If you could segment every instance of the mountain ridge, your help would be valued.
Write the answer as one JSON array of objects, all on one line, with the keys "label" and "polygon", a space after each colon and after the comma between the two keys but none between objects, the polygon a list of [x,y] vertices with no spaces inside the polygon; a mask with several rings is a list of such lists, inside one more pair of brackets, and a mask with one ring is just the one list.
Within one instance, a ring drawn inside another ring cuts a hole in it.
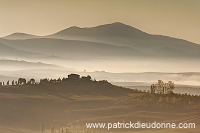
[{"label": "mountain ridge", "polygon": [[[95,57],[103,57],[108,56],[106,57],[114,56],[118,57],[119,56],[131,56],[129,55],[137,56],[141,56],[146,54],[142,52],[133,48],[130,48],[126,46],[117,46],[115,45],[102,43],[85,41],[75,40],[69,40],[50,38],[38,38],[36,39],[16,40],[4,40],[4,43],[8,44],[8,45],[16,48],[17,47],[23,50],[28,51],[35,52],[39,52],[45,54],[51,53],[57,56],[64,57],[64,58],[79,57],[92,57],[91,54]],[[78,56],[80,54],[83,56]]]},{"label": "mountain ridge", "polygon": [[40,53],[35,53],[27,51],[22,50],[17,48],[18,47],[13,47],[5,44],[3,41],[3,44],[1,40],[0,42],[0,56],[6,58],[13,58],[26,57],[30,57],[32,58],[37,57],[41,57],[44,55]]},{"label": "mountain ridge", "polygon": [[65,68],[57,65],[51,64],[50,64],[39,62],[32,62],[21,60],[16,60],[4,59],[0,59],[0,70],[4,70],[6,68],[8,70],[17,70],[30,69],[34,69],[32,68],[39,69],[43,68],[47,69],[51,68],[52,69],[63,69]]},{"label": "mountain ridge", "polygon": [[[129,28],[129,31],[131,28],[132,32],[134,30],[143,34],[149,36],[151,35],[155,37],[155,38],[159,38],[166,39],[166,37],[169,39],[177,39],[189,42],[194,44],[198,44],[184,39],[173,37],[168,36],[166,35],[150,34],[143,31],[127,24],[126,24],[119,22],[112,22],[114,23],[104,24],[92,27],[82,27],[72,26],[56,32],[54,33],[43,36],[30,34],[21,32],[16,32],[6,36],[2,37],[0,37],[0,39],[11,39],[15,40],[16,38],[16,40],[20,39],[18,40],[28,39],[39,38],[43,38],[47,37],[48,38],[53,36],[57,34],[64,33],[67,31],[68,32],[72,31],[75,30],[73,31],[83,30],[94,29],[98,29],[103,27],[103,28],[107,27],[105,28],[114,28],[112,27],[119,29],[121,28],[119,27],[124,27]],[[19,36],[20,37],[17,37],[15,36]],[[24,37],[22,36],[24,36],[26,37]],[[21,37],[20,36],[21,36],[23,37]]]},{"label": "mountain ridge", "polygon": [[[37,38],[29,38],[20,40],[16,40],[0,39],[0,42],[3,42],[7,45],[12,47],[19,48],[22,50],[34,52],[40,51],[42,54],[46,53],[54,54],[61,57],[72,57],[77,56],[82,57],[83,55],[87,55],[84,57],[92,57],[97,55],[107,57],[111,55],[115,57],[140,57],[154,57],[158,58],[162,57],[171,58],[175,57],[180,58],[200,58],[200,45],[181,39],[174,38],[160,35],[154,35],[146,33],[140,30],[128,25],[119,22],[115,22],[117,23],[106,24],[93,27],[82,28],[74,26],[65,29],[53,34]],[[33,50],[37,45],[41,45],[37,49]],[[20,47],[22,43],[25,46]],[[113,48],[110,47],[112,44]],[[32,41],[30,45],[30,40]]]},{"label": "mountain ridge", "polygon": [[2,39],[6,39],[15,40],[20,40],[34,38],[39,38],[40,36],[30,34],[18,32],[14,32],[16,33],[13,33],[9,35],[2,37]]},{"label": "mountain ridge", "polygon": [[101,25],[94,27],[88,27],[82,28],[74,26],[70,27],[55,33],[49,36],[70,35],[74,35],[72,34],[81,35],[88,35],[92,36],[95,35],[101,35],[106,36],[111,35],[120,36],[124,36],[122,37],[128,36],[135,35],[135,37],[143,36],[147,36],[150,35],[140,30],[133,27],[119,22],[115,22],[115,23]]}]

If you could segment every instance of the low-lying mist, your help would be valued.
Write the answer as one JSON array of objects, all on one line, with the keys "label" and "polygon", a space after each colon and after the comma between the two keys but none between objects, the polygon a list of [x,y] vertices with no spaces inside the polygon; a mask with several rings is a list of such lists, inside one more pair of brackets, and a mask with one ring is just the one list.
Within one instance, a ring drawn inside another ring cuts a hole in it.
[{"label": "low-lying mist", "polygon": [[160,79],[168,81],[171,80],[177,84],[190,85],[196,86],[200,85],[200,73],[199,67],[200,63],[195,60],[191,60],[185,59],[186,60],[174,59],[173,60],[167,59],[140,59],[118,59],[114,58],[110,59],[76,59],[63,59],[57,60],[59,59],[45,58],[36,60],[34,59],[28,62],[24,61],[16,61],[12,62],[12,65],[8,64],[0,64],[0,75],[4,76],[34,78],[38,80],[41,78],[61,78],[66,76],[71,73],[77,73],[85,75],[90,75],[97,80],[101,80],[105,79],[111,82],[141,82],[150,83],[155,82]]},{"label": "low-lying mist", "polygon": [[83,71],[85,70],[90,72],[97,71],[103,71],[115,73],[127,73],[132,72],[136,73],[141,72],[159,72],[170,73],[191,72],[200,72],[200,67],[199,69],[200,62],[196,60],[188,59],[182,59],[176,58],[172,59],[168,58],[160,58],[156,59],[150,58],[147,59],[143,58],[132,58],[128,59],[122,58],[99,58],[79,59],[74,58],[68,59],[49,59],[43,58],[45,59],[36,60],[32,60],[34,61],[41,62],[49,64],[55,64],[59,66],[65,67],[67,69],[71,68],[72,69],[79,71]]}]

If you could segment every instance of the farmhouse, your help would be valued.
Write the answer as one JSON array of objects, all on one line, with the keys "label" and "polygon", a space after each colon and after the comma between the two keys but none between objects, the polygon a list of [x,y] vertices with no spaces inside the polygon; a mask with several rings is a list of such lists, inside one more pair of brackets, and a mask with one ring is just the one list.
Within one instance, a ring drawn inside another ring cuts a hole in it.
[{"label": "farmhouse", "polygon": [[71,81],[80,81],[80,75],[76,74],[71,74],[69,75],[68,76],[68,80]]}]

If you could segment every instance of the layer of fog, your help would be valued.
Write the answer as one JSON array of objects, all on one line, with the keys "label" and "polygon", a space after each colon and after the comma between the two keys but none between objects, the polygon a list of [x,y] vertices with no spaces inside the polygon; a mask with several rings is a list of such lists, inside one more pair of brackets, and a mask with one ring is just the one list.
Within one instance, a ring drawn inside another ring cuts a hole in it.
[{"label": "layer of fog", "polygon": [[[122,58],[92,58],[92,57],[88,59],[74,58],[67,58],[69,59],[53,56],[37,59],[28,59],[30,60],[22,59],[17,59],[20,61],[39,63],[49,64],[50,65],[54,65],[62,67],[68,70],[84,71],[85,70],[89,72],[98,71],[103,71],[115,73],[128,73],[135,72],[133,73],[144,72],[158,72],[171,73],[192,72],[200,72],[200,67],[199,69],[200,62],[196,59],[182,59],[176,58],[172,59],[168,58],[159,58],[155,59],[151,58],[145,59],[147,58],[134,58],[130,59]],[[2,67],[5,65],[1,64],[0,65],[0,70],[7,70],[8,67],[13,67],[12,71],[13,70],[19,70],[30,69],[22,66],[19,68],[16,66],[8,66]],[[61,68],[53,68],[58,70]],[[47,69],[49,69],[47,65]]]},{"label": "layer of fog", "polygon": [[[200,74],[197,72],[200,72],[200,62],[193,60],[189,60],[187,59],[183,60],[175,59],[171,60],[167,59],[162,60],[160,59],[147,59],[149,60],[141,59],[118,59],[114,58],[110,59],[61,59],[56,59],[52,58],[31,59],[28,63],[25,59],[23,62],[16,62],[19,63],[15,65],[16,61],[10,65],[0,64],[0,76],[7,76],[7,78],[0,78],[1,81],[7,81],[11,76],[11,79],[15,78],[24,77],[29,79],[34,78],[38,80],[42,78],[59,78],[67,77],[68,74],[73,73],[77,73],[83,75],[90,75],[94,78],[98,80],[107,80],[111,82],[138,82],[153,83],[160,79],[166,81],[170,80],[175,82],[175,84],[187,85],[200,86]],[[33,64],[37,64],[34,67]],[[55,63],[57,65],[51,65]]]}]

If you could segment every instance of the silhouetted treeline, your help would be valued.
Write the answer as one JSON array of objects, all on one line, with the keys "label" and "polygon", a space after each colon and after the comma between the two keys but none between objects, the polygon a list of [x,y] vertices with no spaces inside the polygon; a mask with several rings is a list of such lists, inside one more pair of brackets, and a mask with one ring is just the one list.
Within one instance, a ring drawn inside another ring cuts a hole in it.
[{"label": "silhouetted treeline", "polygon": [[[0,82],[0,86],[11,85],[18,85],[33,84],[38,84],[53,83],[68,82],[84,82],[97,81],[95,80],[96,79],[92,80],[91,76],[87,75],[89,76],[84,76],[80,77],[80,75],[76,74],[71,74],[66,78],[50,79],[46,78],[42,79],[41,78],[39,82],[36,82],[36,80],[32,78],[29,80],[28,81],[24,78],[20,78],[16,81],[14,81],[14,80],[10,82],[9,79],[6,83],[6,85],[4,82]],[[108,81],[106,80],[101,80],[103,81],[99,81],[97,82],[108,83]]]}]

